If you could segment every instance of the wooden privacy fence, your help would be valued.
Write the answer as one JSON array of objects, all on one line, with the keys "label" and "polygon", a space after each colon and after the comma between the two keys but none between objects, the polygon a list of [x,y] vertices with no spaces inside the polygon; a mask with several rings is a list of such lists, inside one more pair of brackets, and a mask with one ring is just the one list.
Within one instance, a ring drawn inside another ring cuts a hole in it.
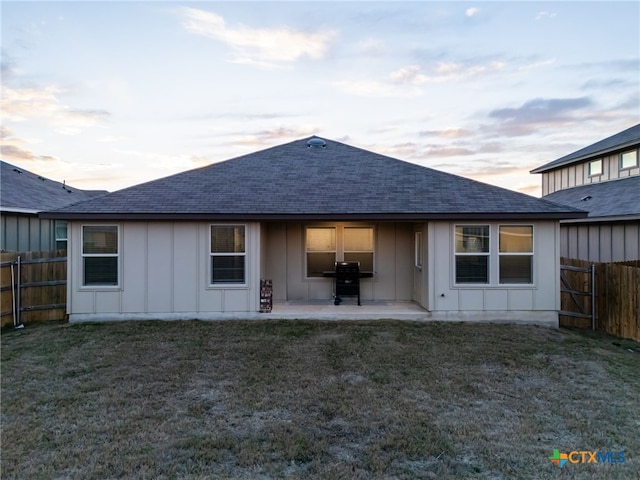
[{"label": "wooden privacy fence", "polygon": [[25,324],[38,321],[66,320],[66,303],[67,261],[65,249],[56,251],[30,252],[19,253],[10,252],[0,253],[0,326]]},{"label": "wooden privacy fence", "polygon": [[[559,319],[560,326],[586,328],[591,328],[591,319],[583,313],[592,311],[591,296],[585,293],[595,288],[595,304],[593,308],[595,315],[594,326],[596,330],[624,338],[629,338],[640,342],[640,261],[612,263],[601,263],[565,258],[561,258],[561,265],[571,267],[562,271],[563,290],[561,294],[561,313]],[[593,286],[591,282],[592,277],[590,269],[593,265],[595,271]],[[571,286],[567,289],[565,281]]]},{"label": "wooden privacy fence", "polygon": [[596,293],[595,288],[595,274],[596,270],[595,265],[592,264],[587,267],[563,264],[561,263],[560,267],[561,293],[561,307],[559,314],[564,317],[584,319],[590,319],[591,328],[595,330],[595,325],[596,313],[595,309],[596,301],[595,297]]}]

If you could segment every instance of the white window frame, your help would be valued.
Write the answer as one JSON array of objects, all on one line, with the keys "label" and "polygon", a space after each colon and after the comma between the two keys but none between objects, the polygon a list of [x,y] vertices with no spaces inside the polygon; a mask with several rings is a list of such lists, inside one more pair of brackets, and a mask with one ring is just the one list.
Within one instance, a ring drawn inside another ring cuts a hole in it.
[{"label": "white window frame", "polygon": [[[55,250],[67,250],[68,246],[68,221],[64,220],[54,220],[54,234]],[[64,224],[65,228],[65,237],[58,237],[58,226]],[[65,242],[65,247],[60,249],[57,242]]]},{"label": "white window frame", "polygon": [[[463,224],[455,224],[453,227],[453,283],[455,286],[474,287],[485,287],[492,284],[492,246],[493,242],[492,237],[492,229],[490,224],[486,223],[467,223]],[[457,282],[457,257],[461,256],[487,256],[487,282]],[[457,231],[458,227],[467,227],[488,228],[488,237],[489,247],[487,252],[458,252],[456,248],[457,241],[456,240]]]},{"label": "white window frame", "polygon": [[[452,225],[451,253],[451,280],[450,284],[452,288],[461,289],[514,288],[519,288],[530,289],[535,287],[536,283],[536,225],[527,223],[456,223]],[[500,283],[500,259],[501,255],[531,255],[531,283]],[[488,283],[483,283],[479,282],[475,283],[461,283],[457,282],[456,262],[456,256],[474,256],[476,255],[484,255],[488,256],[487,263],[487,273]],[[511,253],[500,253],[499,237],[501,227],[531,227],[532,231],[532,253],[527,252],[523,253],[519,252]],[[456,232],[458,227],[489,227],[489,252],[462,252],[458,253],[456,250]]]},{"label": "white window frame", "polygon": [[[620,170],[625,170],[634,168],[638,167],[638,150],[629,150],[624,152],[620,153],[619,160],[619,166]],[[633,164],[625,166],[624,163],[625,156],[630,154],[634,154],[635,158],[633,159],[635,160]]]},{"label": "white window frame", "polygon": [[[81,288],[91,290],[111,290],[120,288],[121,280],[121,262],[120,255],[121,249],[120,238],[120,225],[116,224],[84,224],[80,226],[80,243],[81,263],[80,267],[81,271]],[[90,254],[84,253],[84,245],[85,227],[99,227],[103,228],[110,227],[116,228],[116,243],[117,253],[97,253]],[[116,284],[86,284],[85,273],[85,258],[113,258],[113,257],[117,258],[116,263]]]},{"label": "white window frame", "polygon": [[[530,286],[534,284],[534,270],[535,248],[535,229],[533,224],[501,224],[497,226],[498,244],[497,250],[498,252],[498,269],[497,267],[498,283],[501,285],[507,285]],[[530,282],[502,282],[500,275],[500,259],[507,256],[529,256],[531,264],[531,277]],[[500,252],[500,232],[503,227],[526,227],[531,228],[531,252]]]},{"label": "white window frame", "polygon": [[[593,160],[589,162],[588,167],[588,173],[589,177],[591,177],[598,176],[603,174],[603,163],[602,159],[596,159],[598,160]],[[596,173],[594,170],[594,166],[598,165],[598,170]]]},{"label": "white window frame", "polygon": [[[246,224],[240,224],[236,223],[230,224],[217,223],[215,224],[210,224],[208,230],[208,250],[209,254],[208,259],[208,270],[209,288],[246,288],[248,284],[247,281],[248,271],[247,258],[248,228]],[[244,230],[244,252],[212,252],[212,241],[211,243],[212,232],[214,227],[242,227]],[[244,269],[243,282],[214,282],[213,273],[213,257],[224,257],[222,256],[244,257]]]}]

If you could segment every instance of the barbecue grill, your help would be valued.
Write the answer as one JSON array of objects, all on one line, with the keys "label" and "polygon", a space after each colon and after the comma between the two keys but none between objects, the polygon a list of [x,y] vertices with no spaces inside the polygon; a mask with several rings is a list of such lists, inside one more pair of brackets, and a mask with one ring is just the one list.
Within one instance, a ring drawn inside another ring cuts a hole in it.
[{"label": "barbecue grill", "polygon": [[357,304],[361,306],[360,297],[360,262],[335,262],[334,305],[339,305],[342,301],[342,296],[357,296]]}]

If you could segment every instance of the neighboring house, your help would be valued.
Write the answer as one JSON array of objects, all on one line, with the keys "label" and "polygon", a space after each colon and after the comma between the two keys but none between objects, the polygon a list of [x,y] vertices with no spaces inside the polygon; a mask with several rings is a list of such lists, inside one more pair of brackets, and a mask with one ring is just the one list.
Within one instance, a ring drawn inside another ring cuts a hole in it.
[{"label": "neighboring house", "polygon": [[65,220],[45,219],[38,218],[38,213],[45,210],[60,208],[107,193],[106,191],[85,191],[56,182],[2,161],[0,175],[0,251],[42,251],[67,248],[67,225]]},{"label": "neighboring house", "polygon": [[425,318],[518,320],[557,326],[560,293],[559,278],[559,220],[587,215],[579,210],[399,160],[333,141],[311,137],[132,187],[72,206],[41,215],[46,218],[66,218],[69,222],[69,279],[67,308],[71,321],[110,319],[208,319],[259,316],[260,278],[272,279],[275,305],[270,318],[277,318],[278,302],[332,302],[333,281],[322,273],[333,270],[335,261],[360,261],[361,269],[374,275],[361,281],[362,302],[415,302],[426,309]]},{"label": "neighboring house", "polygon": [[561,220],[561,256],[597,262],[640,260],[640,166],[639,162],[640,128],[639,124],[619,133],[535,169],[530,173],[542,173],[542,198],[588,211],[588,218]]}]

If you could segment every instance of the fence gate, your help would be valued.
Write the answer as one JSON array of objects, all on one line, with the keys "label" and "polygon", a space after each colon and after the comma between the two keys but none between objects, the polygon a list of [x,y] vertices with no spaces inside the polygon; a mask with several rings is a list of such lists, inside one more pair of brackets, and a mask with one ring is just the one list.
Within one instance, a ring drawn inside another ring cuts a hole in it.
[{"label": "fence gate", "polygon": [[[576,318],[591,319],[591,329],[595,331],[596,311],[596,284],[595,279],[596,269],[594,264],[588,267],[579,267],[568,265],[560,265],[561,287],[561,309],[559,315]],[[578,326],[570,322],[561,322],[561,326]]]},{"label": "fence gate", "polygon": [[6,252],[0,254],[0,299],[2,307],[0,311],[0,326],[4,327],[12,324],[18,326],[35,321],[62,320],[66,318],[66,284],[67,264],[66,251],[46,251],[42,252]]}]

